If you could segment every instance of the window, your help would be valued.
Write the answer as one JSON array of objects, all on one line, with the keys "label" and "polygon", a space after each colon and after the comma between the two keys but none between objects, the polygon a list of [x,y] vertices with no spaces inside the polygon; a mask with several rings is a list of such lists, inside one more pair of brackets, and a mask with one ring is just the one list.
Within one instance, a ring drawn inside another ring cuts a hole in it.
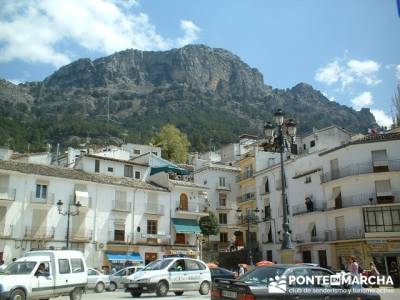
[{"label": "window", "polygon": [[219,206],[224,207],[222,206],[226,206],[227,195],[223,193],[220,193],[219,196]]},{"label": "window", "polygon": [[271,217],[271,210],[270,205],[266,205],[268,206],[265,206],[264,211],[264,218],[265,220],[269,220]]},{"label": "window", "polygon": [[117,241],[125,241],[125,230],[114,230],[114,240]]},{"label": "window", "polygon": [[113,172],[114,169],[111,167],[109,167],[107,168],[108,172]]},{"label": "window", "polygon": [[81,259],[77,258],[71,258],[71,264],[72,272],[75,273],[80,273],[84,272],[84,268],[83,261]]},{"label": "window", "polygon": [[225,243],[228,242],[228,233],[224,232],[220,232],[220,241],[221,243]]},{"label": "window", "polygon": [[311,177],[312,176],[306,176],[305,180],[305,184],[307,184],[312,182]]},{"label": "window", "polygon": [[267,260],[272,262],[273,260],[273,255],[272,250],[267,250],[266,252],[266,256]]},{"label": "window", "polygon": [[141,177],[141,175],[139,171],[135,171],[135,179],[140,179]]},{"label": "window", "polygon": [[95,160],[95,172],[98,173],[100,172],[100,160]]},{"label": "window", "polygon": [[133,152],[135,155],[140,155],[141,153],[140,149],[134,149]]},{"label": "window", "polygon": [[373,168],[374,172],[384,172],[389,171],[388,166],[388,161],[387,154],[386,150],[380,150],[376,151],[372,151],[371,154],[372,154]]},{"label": "window", "polygon": [[225,213],[220,213],[219,216],[219,224],[227,224],[227,214]]},{"label": "window", "polygon": [[58,260],[59,268],[59,273],[62,274],[67,274],[71,272],[70,270],[70,266],[69,261],[68,259],[60,259]]},{"label": "window", "polygon": [[390,180],[378,180],[380,181],[375,181],[375,186],[377,201],[377,203],[382,204],[386,204],[391,203],[395,200],[394,199],[392,192],[391,184]]},{"label": "window", "polygon": [[303,144],[303,149],[306,150],[306,144]]},{"label": "window", "polygon": [[126,177],[133,178],[133,166],[129,165],[125,165],[124,168],[124,176]]},{"label": "window", "polygon": [[396,232],[400,231],[400,207],[390,206],[383,206],[385,207],[371,208],[364,208],[363,212],[364,218],[365,228],[366,232]]},{"label": "window", "polygon": [[39,199],[47,199],[47,185],[41,184],[37,184],[36,187],[36,198]]},{"label": "window", "polygon": [[185,234],[183,233],[176,233],[176,244],[186,244]]},{"label": "window", "polygon": [[225,183],[225,177],[219,177],[219,186],[221,187],[225,187],[226,186]]},{"label": "window", "polygon": [[95,270],[89,269],[88,270],[87,274],[88,272],[88,276],[95,276],[99,275]]},{"label": "window", "polygon": [[157,225],[157,220],[147,220],[147,233],[150,234],[157,234],[157,229],[158,231],[157,227],[158,223]]},{"label": "window", "polygon": [[186,261],[186,270],[190,271],[194,271],[201,270],[200,265],[195,261],[188,259]]},{"label": "window", "polygon": [[188,211],[188,198],[186,194],[182,193],[180,196],[179,209],[184,211]]},{"label": "window", "polygon": [[310,148],[315,146],[315,140],[311,140],[313,141],[310,141]]}]

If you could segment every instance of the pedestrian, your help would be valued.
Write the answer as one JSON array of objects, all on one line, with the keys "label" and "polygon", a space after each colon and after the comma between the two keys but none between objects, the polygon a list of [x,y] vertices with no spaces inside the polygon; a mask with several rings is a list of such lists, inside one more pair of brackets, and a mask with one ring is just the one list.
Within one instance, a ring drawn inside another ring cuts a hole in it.
[{"label": "pedestrian", "polygon": [[111,273],[113,274],[117,272],[117,270],[115,266],[113,266],[112,269]]},{"label": "pedestrian", "polygon": [[[347,268],[353,278],[357,278],[359,283],[360,281],[359,270],[359,266],[357,262],[355,257],[353,256],[352,255],[349,259],[348,263],[348,267]],[[359,284],[355,284],[351,287],[356,288],[361,288],[361,284],[357,283]]]},{"label": "pedestrian", "polygon": [[396,263],[397,262],[392,261],[390,265],[389,271],[389,275],[390,275],[393,282],[393,287],[395,288],[399,288],[400,286],[400,276],[398,267]]},{"label": "pedestrian", "polygon": [[245,270],[242,264],[237,265],[239,266],[239,276],[240,276],[244,275],[245,271]]},{"label": "pedestrian", "polygon": [[[375,282],[380,274],[373,261],[372,263],[371,261],[370,266],[370,276],[373,276],[375,280]],[[373,284],[373,287],[378,288],[379,288],[379,286],[376,282],[374,286]]]}]

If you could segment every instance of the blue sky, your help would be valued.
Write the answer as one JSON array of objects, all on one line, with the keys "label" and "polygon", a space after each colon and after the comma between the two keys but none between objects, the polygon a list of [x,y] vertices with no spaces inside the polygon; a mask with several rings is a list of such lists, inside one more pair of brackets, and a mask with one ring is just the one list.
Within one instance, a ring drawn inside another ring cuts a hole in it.
[{"label": "blue sky", "polygon": [[163,50],[191,43],[200,43],[227,49],[240,56],[247,63],[263,72],[265,83],[278,88],[289,88],[300,82],[309,83],[322,92],[330,99],[355,108],[370,107],[380,124],[390,125],[391,101],[396,84],[400,79],[400,19],[397,12],[396,0],[206,0],[199,1],[181,0],[24,0],[1,0],[3,8],[0,12],[0,77],[16,82],[41,80],[62,65],[81,57],[97,58],[128,48],[148,50]]}]

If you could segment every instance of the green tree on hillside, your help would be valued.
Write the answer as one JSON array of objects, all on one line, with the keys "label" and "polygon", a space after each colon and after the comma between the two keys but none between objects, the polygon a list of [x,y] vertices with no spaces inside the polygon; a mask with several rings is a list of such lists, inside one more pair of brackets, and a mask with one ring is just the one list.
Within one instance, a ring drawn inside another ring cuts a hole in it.
[{"label": "green tree on hillside", "polygon": [[201,231],[204,236],[207,236],[208,240],[208,246],[209,244],[209,239],[210,235],[216,235],[220,232],[219,231],[218,221],[215,215],[211,211],[208,216],[201,217],[199,221]]},{"label": "green tree on hillside", "polygon": [[173,125],[171,124],[166,124],[161,128],[160,132],[151,139],[151,143],[155,145],[159,145],[162,149],[162,153],[164,158],[172,161],[178,163],[185,163],[187,160],[190,143],[186,135]]}]

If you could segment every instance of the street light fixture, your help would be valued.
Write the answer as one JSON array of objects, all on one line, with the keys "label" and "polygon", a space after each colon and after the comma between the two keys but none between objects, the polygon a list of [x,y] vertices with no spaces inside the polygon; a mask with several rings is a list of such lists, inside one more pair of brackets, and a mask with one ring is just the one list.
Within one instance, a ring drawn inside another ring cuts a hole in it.
[{"label": "street light fixture", "polygon": [[[248,209],[246,214],[245,219],[247,223],[247,233],[248,231],[247,238],[247,244],[249,251],[250,265],[254,265],[253,259],[252,248],[252,242],[250,234],[250,225],[253,224],[257,224],[258,218],[258,213],[261,211],[257,208],[253,209]],[[236,210],[236,211],[238,218],[242,218],[242,211],[240,207]]]},{"label": "street light fixture", "polygon": [[[79,201],[75,203],[71,204],[70,202],[68,205],[68,209],[67,211],[63,211],[63,209],[64,203],[60,200],[59,200],[56,205],[57,205],[58,212],[60,215],[67,216],[67,230],[66,241],[66,245],[67,251],[69,248],[69,236],[70,218],[71,216],[75,216],[79,215],[80,211],[80,207],[82,206]],[[75,206],[75,210],[71,211],[71,206]]]},{"label": "street light fixture", "polygon": [[275,123],[275,127],[271,122],[267,122],[264,127],[264,132],[266,140],[264,145],[264,149],[275,148],[280,154],[281,183],[282,187],[283,215],[283,240],[281,248],[282,250],[291,249],[293,248],[291,240],[289,223],[288,216],[288,206],[286,193],[285,188],[286,188],[284,172],[283,152],[288,148],[286,141],[288,140],[292,144],[294,143],[296,134],[296,124],[293,119],[285,120],[283,111],[279,108],[274,115]]}]

